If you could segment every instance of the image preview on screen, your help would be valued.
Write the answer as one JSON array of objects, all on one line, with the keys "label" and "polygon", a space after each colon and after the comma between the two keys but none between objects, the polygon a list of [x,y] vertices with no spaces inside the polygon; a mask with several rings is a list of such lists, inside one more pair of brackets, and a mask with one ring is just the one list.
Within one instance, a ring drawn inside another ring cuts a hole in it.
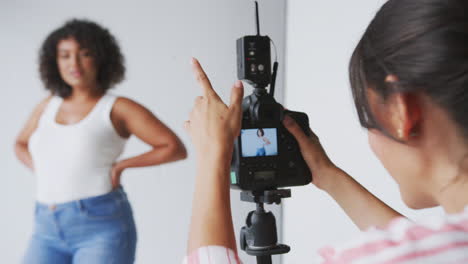
[{"label": "image preview on screen", "polygon": [[[278,155],[277,136],[277,128],[257,128],[253,129],[241,129],[241,139],[242,157],[253,157],[270,156],[274,156]],[[261,134],[263,130],[263,135]]]}]

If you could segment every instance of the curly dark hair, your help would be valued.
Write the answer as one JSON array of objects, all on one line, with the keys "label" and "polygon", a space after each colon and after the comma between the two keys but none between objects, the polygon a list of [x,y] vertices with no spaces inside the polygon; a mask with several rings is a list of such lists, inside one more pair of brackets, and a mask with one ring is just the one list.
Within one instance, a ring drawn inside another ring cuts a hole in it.
[{"label": "curly dark hair", "polygon": [[44,84],[46,89],[51,91],[55,95],[65,98],[71,95],[72,89],[62,78],[59,72],[57,64],[57,46],[60,41],[71,37],[75,39],[81,47],[89,50],[95,61],[97,70],[97,81],[100,90],[104,93],[115,85],[123,80],[125,73],[124,58],[117,42],[113,35],[105,28],[91,21],[79,19],[73,19],[68,21],[61,27],[52,32],[45,40],[40,50],[39,59],[39,66],[40,76]]}]

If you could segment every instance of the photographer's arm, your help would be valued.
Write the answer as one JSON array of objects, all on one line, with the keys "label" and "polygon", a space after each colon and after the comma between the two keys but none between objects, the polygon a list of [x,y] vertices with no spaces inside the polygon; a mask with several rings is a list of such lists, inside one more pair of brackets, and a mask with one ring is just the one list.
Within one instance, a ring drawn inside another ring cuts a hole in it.
[{"label": "photographer's arm", "polygon": [[311,131],[311,136],[307,137],[296,122],[291,117],[286,117],[284,123],[285,127],[295,136],[300,146],[302,154],[310,169],[313,175],[313,184],[319,188],[330,194],[333,198],[360,229],[364,230],[372,226],[381,227],[385,227],[392,219],[401,215],[380,200],[372,194],[345,172],[332,163],[323,149],[317,136]]},{"label": "photographer's arm", "polygon": [[366,189],[349,175],[345,172],[337,167],[330,168],[328,172],[321,172],[324,177],[334,178],[329,185],[322,186],[322,190],[326,191],[340,206],[358,227],[363,231],[373,226],[381,228],[385,228],[391,220],[402,215],[390,207],[375,196]]},{"label": "photographer's arm", "polygon": [[197,60],[193,59],[193,70],[197,80],[203,91],[203,96],[197,97],[194,107],[190,115],[190,120],[185,122],[185,127],[191,138],[197,153],[197,173],[188,246],[188,254],[200,248],[207,246],[222,246],[236,251],[236,246],[230,206],[229,175],[234,139],[240,134],[241,120],[241,105],[243,97],[243,89],[242,84],[239,80],[232,89],[230,106],[225,105],[213,89],[209,80]]},{"label": "photographer's arm", "polygon": [[192,208],[192,214],[189,238],[188,247],[188,253],[205,246],[217,245],[236,250],[236,246],[231,213],[229,183],[229,170],[230,166],[228,158],[232,155],[232,148],[226,147],[224,150],[220,149],[215,149],[207,150],[207,155],[202,157],[198,157],[198,164],[195,189]]}]

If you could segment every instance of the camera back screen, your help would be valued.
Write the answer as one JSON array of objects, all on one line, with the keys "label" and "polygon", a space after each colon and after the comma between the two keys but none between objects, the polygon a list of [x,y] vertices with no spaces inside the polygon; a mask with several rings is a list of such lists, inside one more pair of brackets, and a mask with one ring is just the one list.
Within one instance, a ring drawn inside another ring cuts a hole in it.
[{"label": "camera back screen", "polygon": [[274,156],[278,155],[277,134],[277,128],[258,128],[254,129],[241,129],[241,139],[242,157],[255,157],[270,156]]}]

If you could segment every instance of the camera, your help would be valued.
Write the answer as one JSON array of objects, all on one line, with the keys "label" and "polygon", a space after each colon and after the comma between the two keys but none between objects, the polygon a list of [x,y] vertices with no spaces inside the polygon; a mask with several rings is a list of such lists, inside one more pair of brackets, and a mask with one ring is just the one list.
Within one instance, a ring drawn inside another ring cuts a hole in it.
[{"label": "camera", "polygon": [[289,111],[276,101],[274,97],[275,85],[278,63],[276,59],[271,68],[271,44],[276,48],[273,41],[267,36],[260,36],[258,4],[255,0],[257,34],[253,36],[245,36],[237,40],[237,69],[238,79],[245,81],[254,87],[253,93],[244,98],[242,104],[242,123],[240,135],[235,141],[231,165],[231,188],[241,189],[240,196],[241,201],[256,203],[256,210],[248,213],[245,224],[240,231],[240,248],[248,254],[257,257],[257,264],[272,264],[272,255],[285,254],[290,251],[290,246],[283,244],[279,244],[276,229],[276,220],[274,214],[265,210],[264,204],[281,204],[281,199],[291,197],[291,190],[278,188],[306,185],[310,183],[312,179],[311,173],[301,154],[298,144],[294,137],[283,125],[284,116],[288,115],[297,122],[306,135],[310,135],[308,117],[305,113]]},{"label": "camera", "polygon": [[[257,14],[257,35],[251,36],[245,36],[237,40],[237,71],[239,79],[245,81],[254,87],[253,93],[243,99],[242,108],[242,127],[240,136],[235,140],[233,157],[231,165],[231,187],[247,191],[255,191],[274,190],[278,188],[306,185],[311,182],[311,173],[301,154],[298,143],[295,139],[282,124],[285,115],[292,117],[300,126],[305,133],[309,134],[308,116],[304,113],[285,110],[274,98],[274,88],[278,63],[274,62],[273,73],[271,67],[271,39],[267,36],[260,36],[258,24],[258,12]],[[269,92],[265,89],[270,85]]]}]

